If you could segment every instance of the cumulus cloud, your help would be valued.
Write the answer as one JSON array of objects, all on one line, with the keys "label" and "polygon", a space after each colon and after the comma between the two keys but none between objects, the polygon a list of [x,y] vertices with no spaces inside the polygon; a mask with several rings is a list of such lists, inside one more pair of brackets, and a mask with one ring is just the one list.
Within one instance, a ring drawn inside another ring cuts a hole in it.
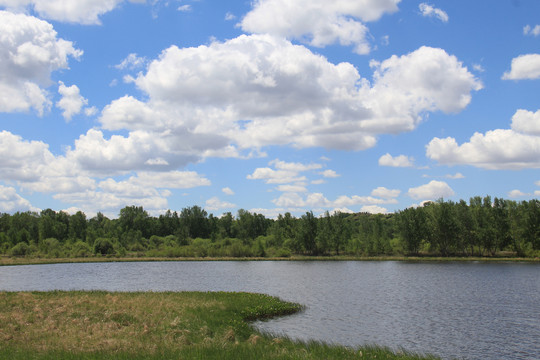
[{"label": "cumulus cloud", "polygon": [[540,130],[538,126],[539,110],[535,113],[524,110],[518,110],[513,117],[511,129],[498,129],[489,131],[484,134],[475,133],[468,142],[459,145],[453,137],[432,139],[426,148],[426,155],[430,158],[446,165],[454,165],[461,164],[474,166],[487,169],[511,169],[540,168]]},{"label": "cumulus cloud", "polygon": [[[128,96],[115,100],[105,107],[99,120],[105,130],[125,129],[133,132],[142,130],[156,134],[167,132],[179,143],[185,142],[185,138],[198,138],[193,147],[193,157],[208,156],[239,156],[243,151],[271,145],[291,145],[299,148],[316,147],[350,150],[362,150],[375,146],[377,134],[396,133],[413,130],[422,120],[425,113],[431,111],[456,112],[461,110],[469,103],[472,91],[479,90],[482,85],[455,57],[447,54],[444,50],[424,47],[401,57],[395,56],[380,63],[373,64],[375,71],[373,84],[362,78],[355,67],[348,63],[332,64],[326,59],[299,45],[267,35],[244,35],[225,42],[190,48],[169,47],[149,65],[146,73],[140,73],[134,82],[148,97],[144,101]],[[204,146],[213,147],[200,152]]]},{"label": "cumulus cloud", "polygon": [[400,190],[394,189],[388,189],[385,187],[378,187],[371,192],[371,196],[383,198],[387,199],[391,198],[395,198],[398,197],[401,192]]},{"label": "cumulus cloud", "polygon": [[529,26],[531,25],[526,25],[523,29],[524,36],[525,35],[531,35],[535,36],[535,37],[540,35],[540,25],[536,25],[533,27]]},{"label": "cumulus cloud", "polygon": [[444,198],[452,196],[455,194],[451,188],[446,182],[433,180],[429,183],[415,188],[409,188],[407,195],[412,198],[416,200],[436,200],[440,198]]},{"label": "cumulus cloud", "polygon": [[70,57],[77,59],[82,55],[82,51],[74,48],[72,42],[57,38],[57,34],[52,25],[34,17],[22,14],[15,14],[5,11],[0,11],[0,64],[0,112],[6,112],[27,111],[33,108],[40,116],[51,107],[49,95],[45,88],[51,84],[50,75],[52,71],[68,68],[68,61]]},{"label": "cumulus cloud", "polygon": [[[64,22],[84,24],[87,25],[101,23],[99,17],[104,14],[111,11],[125,1],[123,0],[84,0],[76,1],[54,0],[0,0],[0,5],[14,11],[31,10],[37,13],[41,17],[46,19]],[[144,3],[146,0],[130,0],[130,2],[137,3]]]},{"label": "cumulus cloud", "polygon": [[341,176],[338,174],[333,170],[327,169],[327,170],[320,172],[321,175],[326,178],[336,178]]},{"label": "cumulus cloud", "polygon": [[518,109],[512,118],[511,128],[515,131],[520,133],[538,136],[540,136],[540,110],[533,112],[522,109]]},{"label": "cumulus cloud", "polygon": [[32,206],[30,202],[26,199],[22,198],[17,192],[15,188],[11,187],[7,187],[0,184],[0,212],[9,213],[13,213],[18,211],[22,212],[25,211],[33,211],[38,212],[42,210]]},{"label": "cumulus cloud", "polygon": [[518,198],[523,197],[531,195],[526,193],[516,189],[509,192],[508,195],[511,198]]},{"label": "cumulus cloud", "polygon": [[419,3],[419,9],[424,17],[432,17],[436,18],[445,23],[449,21],[449,17],[446,12],[440,9],[436,8],[429,4],[425,3],[421,3],[420,5]]},{"label": "cumulus cloud", "polygon": [[527,54],[525,55],[521,55],[513,59],[511,63],[511,71],[503,73],[502,79],[507,80],[540,79],[540,54]]},{"label": "cumulus cloud", "polygon": [[168,189],[184,189],[210,185],[210,181],[194,172],[186,171],[171,171],[169,172],[140,172],[124,180],[119,181],[109,177],[101,181],[91,189],[80,191],[60,192],[53,195],[54,198],[63,202],[77,205],[78,208],[88,209],[89,212],[94,213],[100,211],[105,212],[115,210],[130,205],[142,206],[152,212],[158,212],[169,207],[167,198],[172,194]]},{"label": "cumulus cloud", "polygon": [[49,170],[51,170],[49,166],[53,163],[55,159],[53,154],[49,150],[48,145],[40,141],[28,141],[24,140],[19,136],[4,130],[0,132],[0,168],[1,180],[14,181],[36,181],[40,179],[40,175]]},{"label": "cumulus cloud", "polygon": [[380,157],[378,161],[379,166],[400,167],[412,167],[413,165],[414,159],[405,155],[401,155],[394,157],[388,153],[386,153],[386,154]]},{"label": "cumulus cloud", "polygon": [[366,205],[361,208],[360,211],[361,212],[373,214],[387,214],[388,212],[388,210],[386,208],[375,205]]},{"label": "cumulus cloud", "polygon": [[140,57],[135,53],[131,53],[119,64],[115,65],[115,68],[122,70],[128,69],[129,70],[133,70],[141,68],[145,66],[148,60],[144,57]]},{"label": "cumulus cloud", "polygon": [[222,192],[227,195],[234,195],[235,193],[231,188],[227,187],[223,188],[222,187]]},{"label": "cumulus cloud", "polygon": [[258,0],[251,11],[242,19],[240,26],[246,32],[262,34],[271,34],[290,39],[296,39],[317,47],[322,47],[336,43],[346,46],[353,45],[355,53],[366,54],[370,52],[370,45],[368,40],[369,30],[363,22],[373,21],[377,20],[386,13],[392,13],[397,11],[400,0],[369,0],[353,2],[346,0],[337,0],[329,2],[322,0],[298,0],[294,1],[280,0]]},{"label": "cumulus cloud", "polygon": [[79,114],[84,106],[88,104],[88,100],[81,96],[79,88],[75,85],[67,86],[60,80],[58,92],[62,97],[56,104],[57,107],[63,110],[63,116],[66,121],[70,121],[74,115]]},{"label": "cumulus cloud", "polygon": [[217,197],[212,197],[206,201],[205,209],[209,210],[210,211],[215,211],[223,209],[229,209],[234,208],[237,206],[235,204],[228,202],[222,201]]},{"label": "cumulus cloud", "polygon": [[[22,190],[32,192],[51,193],[55,199],[84,209],[90,213],[113,210],[129,205],[138,205],[157,211],[167,208],[167,199],[171,194],[170,189],[185,189],[211,185],[210,180],[193,171],[166,171],[162,168],[158,171],[139,171],[128,178],[120,181],[110,177],[110,174],[121,173],[115,170],[108,172],[103,171],[103,167],[94,168],[85,163],[80,156],[84,149],[78,148],[68,151],[65,156],[55,156],[48,150],[48,145],[40,141],[27,141],[18,136],[3,130],[0,134],[0,180],[16,182]],[[103,161],[107,161],[107,153],[100,153],[94,151]]]}]

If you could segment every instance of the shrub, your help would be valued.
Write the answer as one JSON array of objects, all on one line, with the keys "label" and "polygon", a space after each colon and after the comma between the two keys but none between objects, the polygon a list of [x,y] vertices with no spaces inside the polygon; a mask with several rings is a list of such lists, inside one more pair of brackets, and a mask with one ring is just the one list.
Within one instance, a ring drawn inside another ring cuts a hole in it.
[{"label": "shrub", "polygon": [[114,254],[114,246],[111,240],[107,238],[97,238],[94,242],[94,253],[104,255]]},{"label": "shrub", "polygon": [[30,253],[28,244],[24,243],[26,242],[21,242],[12,247],[9,251],[9,255],[12,256],[25,256]]},{"label": "shrub", "polygon": [[41,242],[40,246],[42,253],[48,256],[49,257],[55,257],[57,258],[62,256],[62,246],[60,242],[55,238],[47,238]]},{"label": "shrub", "polygon": [[71,252],[71,256],[76,257],[88,257],[92,255],[92,251],[90,247],[87,243],[80,240],[73,244]]}]

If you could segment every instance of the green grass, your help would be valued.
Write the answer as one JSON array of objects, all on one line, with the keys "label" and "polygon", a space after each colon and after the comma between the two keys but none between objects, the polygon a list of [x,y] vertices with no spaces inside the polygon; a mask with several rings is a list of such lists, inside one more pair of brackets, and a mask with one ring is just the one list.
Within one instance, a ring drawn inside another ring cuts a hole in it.
[{"label": "green grass", "polygon": [[261,334],[250,325],[249,321],[294,313],[303,309],[300,305],[282,301],[277,298],[261,294],[237,293],[167,292],[163,293],[139,292],[134,293],[86,292],[56,292],[0,292],[0,359],[236,359],[435,359],[376,347],[365,347],[354,349],[314,342],[298,342],[285,338]]}]

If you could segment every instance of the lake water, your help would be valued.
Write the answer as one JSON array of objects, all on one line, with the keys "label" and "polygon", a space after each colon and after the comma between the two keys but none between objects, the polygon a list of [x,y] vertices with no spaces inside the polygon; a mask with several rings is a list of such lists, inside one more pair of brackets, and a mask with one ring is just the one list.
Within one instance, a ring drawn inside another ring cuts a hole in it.
[{"label": "lake water", "polygon": [[446,359],[540,359],[540,264],[458,262],[452,263],[366,262],[240,262],[229,261],[225,262],[157,262],[62,264],[0,267],[0,289],[5,291],[85,290],[97,289],[113,291],[241,291],[265,293],[306,305],[306,310],[299,314],[256,324],[261,330],[304,340],[312,339],[352,346],[374,344],[438,355]]}]

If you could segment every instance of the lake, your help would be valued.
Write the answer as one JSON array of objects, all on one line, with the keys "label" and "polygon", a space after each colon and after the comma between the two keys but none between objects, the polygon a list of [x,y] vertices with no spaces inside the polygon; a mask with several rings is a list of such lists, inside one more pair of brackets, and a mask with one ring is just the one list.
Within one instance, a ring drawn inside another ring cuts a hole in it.
[{"label": "lake", "polygon": [[87,290],[97,289],[112,291],[236,291],[265,293],[306,305],[306,310],[302,313],[256,324],[261,330],[304,340],[314,339],[350,346],[374,344],[423,353],[432,353],[447,359],[540,359],[540,264],[512,263],[445,262],[439,263],[422,262],[288,261],[244,261],[196,262],[135,262],[37,265],[0,267],[0,290],[8,291]]}]

